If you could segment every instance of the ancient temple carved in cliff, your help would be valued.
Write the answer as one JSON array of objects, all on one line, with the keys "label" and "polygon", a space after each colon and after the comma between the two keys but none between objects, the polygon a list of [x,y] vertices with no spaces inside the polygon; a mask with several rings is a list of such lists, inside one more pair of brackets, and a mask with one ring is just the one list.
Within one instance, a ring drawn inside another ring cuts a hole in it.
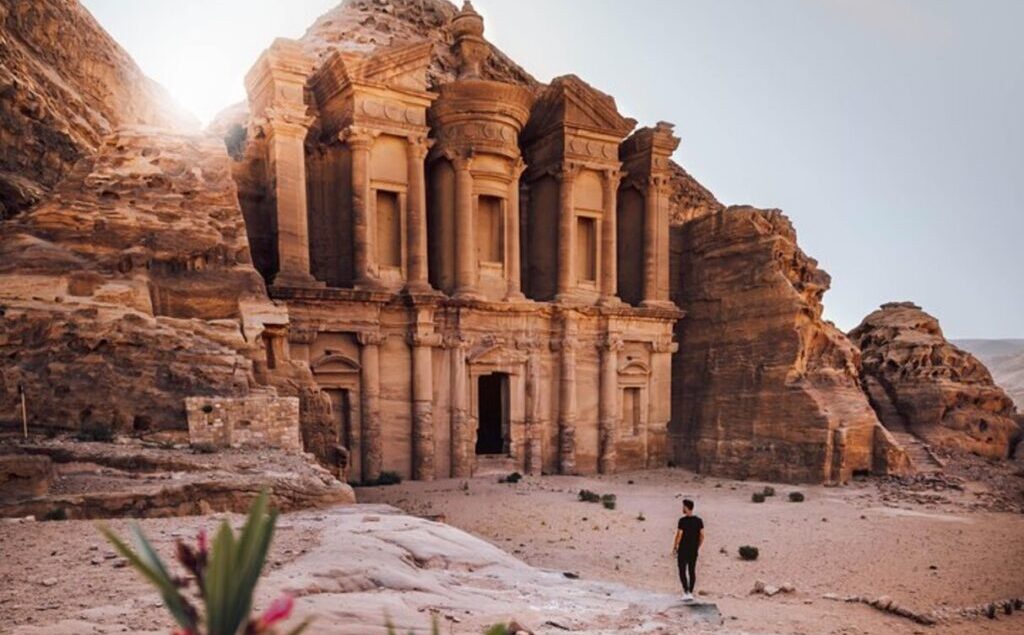
[{"label": "ancient temple carved in cliff", "polygon": [[263,198],[242,197],[254,259],[270,283],[271,296],[287,304],[291,322],[287,334],[269,332],[268,349],[309,363],[318,384],[331,396],[332,442],[311,448],[323,456],[341,451],[353,479],[374,480],[386,469],[419,479],[469,475],[484,467],[518,469],[531,474],[611,472],[666,464],[673,323],[682,315],[669,299],[669,157],[678,143],[668,123],[632,132],[636,122],[618,114],[614,100],[574,76],[560,77],[541,90],[483,78],[490,51],[481,17],[467,3],[450,24],[458,78],[428,91],[427,72],[434,44],[426,41],[386,48],[367,55],[334,51],[315,64],[297,42],[278,39],[246,76],[251,110],[261,148]]}]

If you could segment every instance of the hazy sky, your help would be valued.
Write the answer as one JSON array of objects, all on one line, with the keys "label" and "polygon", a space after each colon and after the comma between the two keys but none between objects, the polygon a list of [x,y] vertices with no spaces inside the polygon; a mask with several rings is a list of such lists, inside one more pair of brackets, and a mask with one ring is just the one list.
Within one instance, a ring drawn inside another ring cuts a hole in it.
[{"label": "hazy sky", "polygon": [[[833,287],[825,296],[826,315],[847,331],[878,305],[889,300],[913,300],[938,317],[949,337],[1024,337],[1024,37],[1024,2],[1017,0],[583,0],[476,0],[474,4],[487,20],[487,37],[540,80],[571,72],[616,97],[620,110],[647,126],[661,119],[674,122],[682,143],[675,157],[724,203],[782,208],[795,223],[802,247],[833,276]],[[241,77],[275,36],[296,37],[336,0],[84,0],[86,6],[147,72],[204,121],[245,96]]]}]

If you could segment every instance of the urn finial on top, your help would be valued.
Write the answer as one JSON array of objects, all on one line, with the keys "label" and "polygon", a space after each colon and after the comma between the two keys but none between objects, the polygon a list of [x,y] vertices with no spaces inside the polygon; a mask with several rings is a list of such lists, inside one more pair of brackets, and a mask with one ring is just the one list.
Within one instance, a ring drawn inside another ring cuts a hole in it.
[{"label": "urn finial on top", "polygon": [[455,42],[454,47],[459,60],[459,79],[478,79],[482,77],[481,70],[484,63],[490,55],[490,47],[483,38],[484,28],[483,17],[476,12],[470,1],[466,0],[461,10],[452,18],[451,29]]}]

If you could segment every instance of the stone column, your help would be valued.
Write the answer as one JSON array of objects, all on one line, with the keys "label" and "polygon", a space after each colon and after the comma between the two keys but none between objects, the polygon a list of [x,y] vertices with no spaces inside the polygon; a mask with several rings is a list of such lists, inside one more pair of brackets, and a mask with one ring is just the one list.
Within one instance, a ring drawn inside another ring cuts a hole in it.
[{"label": "stone column", "polygon": [[667,215],[667,202],[664,195],[667,187],[667,179],[662,176],[653,176],[648,179],[645,195],[644,238],[644,255],[643,306],[657,306],[669,303],[669,241]]},{"label": "stone column", "polygon": [[380,409],[380,374],[379,347],[387,337],[379,332],[361,332],[356,336],[360,345],[360,382],[362,438],[362,481],[367,482],[374,481],[380,477],[383,461],[383,445]]},{"label": "stone column", "polygon": [[605,170],[603,179],[604,191],[603,201],[604,205],[602,223],[600,302],[605,305],[615,305],[620,303],[617,294],[617,192],[622,173],[617,170]]},{"label": "stone column", "polygon": [[575,428],[577,413],[576,382],[576,329],[570,318],[564,318],[562,338],[553,344],[561,354],[561,375],[559,385],[559,468],[561,474],[574,474],[576,470],[576,455]]},{"label": "stone column", "polygon": [[379,285],[379,275],[377,266],[375,220],[373,216],[369,170],[370,152],[375,137],[371,132],[358,128],[351,127],[345,131],[343,138],[347,143],[351,151],[351,167],[353,230],[353,263],[355,283],[357,287],[375,287]]},{"label": "stone column", "polygon": [[470,170],[471,158],[458,156],[453,159],[453,165],[455,172],[454,196],[455,200],[455,249],[456,265],[455,270],[456,286],[455,295],[461,297],[477,297],[478,268],[474,226],[475,222],[474,208],[473,177]]},{"label": "stone column", "polygon": [[422,292],[431,290],[428,278],[428,257],[425,172],[424,161],[431,144],[430,140],[421,136],[408,137],[407,154],[408,193],[407,198],[407,229],[408,245],[407,289],[413,292]]},{"label": "stone column", "polygon": [[658,220],[659,216],[656,177],[649,177],[645,191],[644,216],[644,244],[642,304],[647,305],[657,302],[657,263]]},{"label": "stone column", "polygon": [[412,334],[409,339],[412,350],[412,373],[413,467],[412,471],[414,480],[433,480],[435,476],[434,459],[435,454],[433,412],[433,377],[432,350],[438,343],[439,336],[432,334]]},{"label": "stone column", "polygon": [[518,347],[527,350],[525,398],[526,440],[525,445],[525,470],[528,475],[535,476],[541,475],[543,467],[542,462],[542,439],[543,419],[541,415],[541,382],[540,343],[534,339],[521,341]]},{"label": "stone column", "polygon": [[307,191],[304,142],[312,118],[301,115],[277,112],[268,108],[266,112],[267,118],[267,143],[269,154],[269,166],[275,187],[278,259],[279,267],[272,284],[283,286],[308,286],[316,283],[310,272],[307,203]]},{"label": "stone column", "polygon": [[574,185],[576,173],[575,165],[567,164],[557,176],[560,184],[559,191],[559,226],[557,261],[557,300],[566,300],[570,298],[576,282],[574,274],[575,258],[575,235]]},{"label": "stone column", "polygon": [[600,474],[613,474],[616,469],[616,445],[621,414],[618,397],[618,355],[623,346],[622,338],[609,333],[599,345],[600,356],[599,405],[599,460],[598,467]]},{"label": "stone column", "polygon": [[669,420],[671,416],[670,408],[671,400],[671,355],[678,350],[678,344],[673,341],[671,333],[657,337],[651,345],[651,373],[648,390],[648,417],[644,451],[647,468],[663,467],[667,463],[668,447],[667,441]]},{"label": "stone column", "polygon": [[470,419],[469,414],[469,395],[468,372],[466,362],[467,341],[460,335],[449,337],[446,343],[451,355],[451,428],[450,432],[451,450],[451,477],[456,478],[463,478],[471,476],[472,466],[468,445]]},{"label": "stone column", "polygon": [[505,244],[506,256],[506,270],[507,290],[506,299],[510,300],[523,299],[524,296],[521,291],[520,228],[520,177],[526,166],[523,160],[519,159],[513,167],[511,180],[508,191],[507,207],[507,228]]}]

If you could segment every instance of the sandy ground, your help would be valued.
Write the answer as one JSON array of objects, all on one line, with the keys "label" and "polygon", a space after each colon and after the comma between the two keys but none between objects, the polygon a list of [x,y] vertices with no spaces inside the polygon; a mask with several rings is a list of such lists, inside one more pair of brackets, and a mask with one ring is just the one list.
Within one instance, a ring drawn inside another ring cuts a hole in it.
[{"label": "sandy ground", "polygon": [[[862,604],[850,604],[822,598],[823,594],[889,596],[900,604],[917,611],[963,607],[1024,595],[1024,513],[978,511],[978,500],[990,494],[976,489],[900,496],[870,480],[839,488],[774,486],[778,494],[761,504],[751,503],[751,494],[767,484],[703,478],[683,470],[668,469],[606,477],[542,477],[513,485],[497,483],[496,476],[358,489],[360,502],[386,502],[417,515],[442,515],[447,522],[483,538],[536,566],[577,572],[585,578],[611,580],[652,591],[677,592],[679,583],[670,548],[682,496],[697,500],[697,512],[705,521],[707,538],[699,560],[698,590],[702,598],[718,603],[728,628],[754,633],[833,634],[1024,634],[1024,615],[956,620],[926,627]],[[617,495],[616,510],[576,501],[580,488]],[[756,580],[776,585],[793,583],[797,593],[769,597],[749,594]],[[740,561],[736,550],[747,543],[761,549],[757,562]],[[788,502],[787,493],[798,490],[807,495],[804,503]]]},{"label": "sandy ground", "polygon": [[[1024,595],[1024,513],[986,511],[993,491],[969,485],[962,490],[909,491],[873,480],[839,488],[774,486],[779,494],[758,505],[749,498],[766,484],[703,478],[682,470],[669,469],[609,477],[531,477],[518,484],[498,484],[496,475],[358,490],[361,503],[389,503],[419,517],[442,515],[448,525],[466,530],[535,567],[580,574],[582,582],[546,578],[522,569],[487,545],[451,535],[438,538],[436,524],[398,517],[389,537],[377,523],[356,531],[341,527],[344,514],[376,512],[351,508],[283,514],[260,604],[281,589],[294,588],[316,614],[378,621],[384,609],[408,615],[409,623],[426,624],[425,612],[440,606],[460,606],[465,621],[448,623],[445,632],[481,632],[469,616],[485,597],[493,615],[501,613],[503,601],[527,610],[554,602],[563,615],[597,614],[593,599],[603,580],[658,594],[678,594],[676,567],[669,550],[682,495],[694,498],[708,531],[699,565],[698,588],[701,599],[717,603],[725,620],[721,627],[652,628],[653,633],[788,634],[1024,634],[1024,615],[953,620],[927,627],[864,605],[824,599],[823,594],[887,596],[916,611],[963,607]],[[109,549],[90,521],[24,522],[0,522],[0,633],[64,634],[127,632],[167,632],[170,625],[154,593]],[[503,571],[461,576],[478,565],[438,570],[430,557],[408,557],[410,545],[391,549],[414,531],[426,537],[413,549],[448,543],[466,559],[478,557],[501,564]],[[241,518],[223,515],[145,520],[141,523],[160,551],[171,554],[175,539],[192,537],[200,526],[212,529],[220,518]],[[633,624],[669,620],[674,613],[661,610],[665,595],[629,600]],[[576,501],[579,488],[618,495],[616,510]],[[757,579],[773,585],[794,584],[797,592],[769,597],[749,594]],[[586,625],[590,633],[635,632],[612,620],[603,628],[599,619]],[[745,543],[760,548],[757,562],[740,561],[736,549]],[[345,633],[322,618],[315,633]],[[785,495],[797,489],[807,495],[804,503],[789,503]],[[129,521],[117,520],[109,523],[124,533]],[[609,595],[619,602],[632,593],[625,590]],[[378,566],[386,568],[386,576],[366,574]],[[359,635],[381,630],[353,630]]]}]

